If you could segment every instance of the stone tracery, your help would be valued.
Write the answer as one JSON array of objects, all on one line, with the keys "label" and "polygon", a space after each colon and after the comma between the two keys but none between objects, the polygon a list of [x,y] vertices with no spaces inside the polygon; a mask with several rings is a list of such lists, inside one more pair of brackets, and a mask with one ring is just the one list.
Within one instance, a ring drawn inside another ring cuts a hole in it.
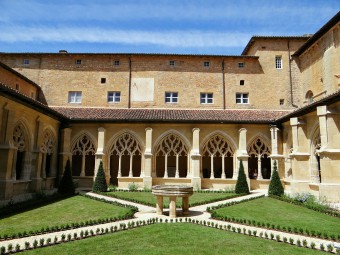
[{"label": "stone tracery", "polygon": [[[96,149],[93,142],[89,137],[87,134],[82,134],[77,140],[74,144],[72,151],[72,164],[73,174],[78,173],[75,175],[79,175],[79,162],[81,166],[80,171],[80,176],[90,176],[94,174],[94,157],[96,150]],[[77,160],[77,163],[73,162]]]},{"label": "stone tracery", "polygon": [[253,141],[248,147],[248,155],[253,158],[257,158],[257,168],[255,167],[256,168],[254,173],[249,172],[253,174],[257,174],[257,176],[253,176],[253,178],[262,179],[269,179],[270,177],[270,159],[268,158],[271,154],[270,149],[263,141],[261,138],[257,138],[253,140]]}]

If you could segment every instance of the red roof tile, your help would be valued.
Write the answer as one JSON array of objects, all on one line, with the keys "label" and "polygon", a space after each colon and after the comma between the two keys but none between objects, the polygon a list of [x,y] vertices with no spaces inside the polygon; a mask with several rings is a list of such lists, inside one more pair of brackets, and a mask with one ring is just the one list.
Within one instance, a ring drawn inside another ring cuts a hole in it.
[{"label": "red roof tile", "polygon": [[272,122],[290,112],[290,111],[258,110],[237,110],[233,109],[223,110],[201,110],[167,109],[123,109],[101,108],[85,108],[54,107],[51,108],[73,121],[95,121],[118,122],[191,122],[236,123],[248,122],[257,123],[265,123]]}]

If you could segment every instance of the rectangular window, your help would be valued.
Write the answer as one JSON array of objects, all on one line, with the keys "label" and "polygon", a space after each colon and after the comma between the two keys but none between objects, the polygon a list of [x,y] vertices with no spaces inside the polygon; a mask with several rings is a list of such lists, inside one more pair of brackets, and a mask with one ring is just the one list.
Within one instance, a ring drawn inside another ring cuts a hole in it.
[{"label": "rectangular window", "polygon": [[178,92],[165,92],[165,103],[178,103]]},{"label": "rectangular window", "polygon": [[239,68],[244,68],[245,64],[244,62],[239,62],[238,65]]},{"label": "rectangular window", "polygon": [[279,103],[280,101],[280,105],[284,105],[284,99],[280,99]]},{"label": "rectangular window", "polygon": [[210,62],[209,61],[205,61],[203,64],[204,67],[210,67]]},{"label": "rectangular window", "polygon": [[247,93],[236,93],[236,104],[248,104],[249,102],[249,94]]},{"label": "rectangular window", "polygon": [[176,61],[172,60],[170,61],[169,62],[170,67],[171,66],[175,66],[175,62]]},{"label": "rectangular window", "polygon": [[280,56],[276,56],[275,59],[275,63],[276,69],[282,69],[282,57]]},{"label": "rectangular window", "polygon": [[24,65],[29,65],[29,59],[24,59],[23,62]]},{"label": "rectangular window", "polygon": [[69,91],[68,100],[69,103],[81,103],[82,97],[82,92],[80,91]]},{"label": "rectangular window", "polygon": [[200,103],[203,104],[212,104],[213,102],[213,93],[201,93],[200,96]]},{"label": "rectangular window", "polygon": [[240,85],[244,85],[245,84],[244,80],[240,80]]},{"label": "rectangular window", "polygon": [[106,78],[101,78],[101,84],[105,84],[106,82]]},{"label": "rectangular window", "polygon": [[109,94],[108,95],[107,99],[109,103],[115,103],[120,102],[120,98],[121,94],[119,91],[111,91],[107,93]]},{"label": "rectangular window", "polygon": [[81,65],[81,61],[82,63],[81,59],[77,59],[76,61],[75,59],[75,64],[77,65]]},{"label": "rectangular window", "polygon": [[119,66],[120,65],[120,61],[119,60],[115,60],[114,62],[114,66]]}]

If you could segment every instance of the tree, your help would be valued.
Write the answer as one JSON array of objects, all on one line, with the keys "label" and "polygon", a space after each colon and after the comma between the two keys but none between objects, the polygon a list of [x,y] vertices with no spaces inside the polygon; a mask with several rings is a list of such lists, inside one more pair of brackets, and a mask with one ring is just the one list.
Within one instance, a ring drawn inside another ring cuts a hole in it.
[{"label": "tree", "polygon": [[240,160],[240,163],[238,177],[235,189],[235,193],[240,194],[250,194],[249,189],[243,165],[242,160]]},{"label": "tree", "polygon": [[280,196],[284,194],[284,189],[281,182],[277,169],[277,161],[274,161],[274,167],[273,172],[270,183],[268,191],[268,195]]},{"label": "tree", "polygon": [[75,188],[72,177],[72,173],[70,164],[70,160],[68,159],[66,163],[65,170],[63,174],[63,176],[59,184],[58,191],[58,193],[66,195],[73,195],[75,192]]},{"label": "tree", "polygon": [[107,186],[106,179],[103,167],[103,164],[101,160],[100,163],[98,170],[93,186],[92,190],[95,192],[107,192],[108,187]]}]

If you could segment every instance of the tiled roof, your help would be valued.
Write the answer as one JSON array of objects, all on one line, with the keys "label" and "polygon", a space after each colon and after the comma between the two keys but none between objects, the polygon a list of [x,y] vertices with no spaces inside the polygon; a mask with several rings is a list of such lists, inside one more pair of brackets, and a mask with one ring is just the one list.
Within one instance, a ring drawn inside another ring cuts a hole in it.
[{"label": "tiled roof", "polygon": [[294,56],[299,56],[304,52],[318,40],[336,24],[340,21],[340,11],[331,19],[322,27],[304,44],[292,55]]},{"label": "tiled roof", "polygon": [[182,122],[187,123],[191,122],[210,123],[270,123],[283,116],[290,111],[258,110],[237,110],[233,109],[223,110],[189,110],[179,109],[181,110],[173,109],[124,109],[102,108],[87,108],[51,107],[51,108],[70,119],[72,121],[82,121],[123,122]]},{"label": "tiled roof", "polygon": [[64,119],[65,117],[58,112],[52,109],[45,104],[26,95],[12,88],[1,82],[0,83],[0,95],[10,99],[18,102],[26,106],[41,112],[53,118],[60,119]]}]

